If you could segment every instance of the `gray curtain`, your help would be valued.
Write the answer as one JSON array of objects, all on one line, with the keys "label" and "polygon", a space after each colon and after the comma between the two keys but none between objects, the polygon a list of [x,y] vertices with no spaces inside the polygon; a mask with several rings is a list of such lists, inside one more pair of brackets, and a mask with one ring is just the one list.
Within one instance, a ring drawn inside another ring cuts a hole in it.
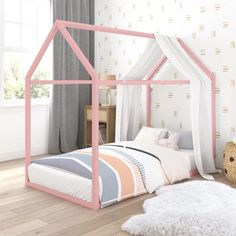
[{"label": "gray curtain", "polygon": [[[54,154],[67,152],[83,147],[84,125],[83,115],[84,105],[91,103],[91,88],[87,85],[54,85],[50,105],[49,144],[49,153]],[[63,38],[60,33],[57,33],[53,45],[53,74],[54,80],[66,80],[91,79],[66,42]],[[94,24],[94,0],[53,0],[53,20],[59,19],[90,24]],[[94,33],[89,31],[69,30],[72,36],[76,41],[93,66],[94,62]]]}]

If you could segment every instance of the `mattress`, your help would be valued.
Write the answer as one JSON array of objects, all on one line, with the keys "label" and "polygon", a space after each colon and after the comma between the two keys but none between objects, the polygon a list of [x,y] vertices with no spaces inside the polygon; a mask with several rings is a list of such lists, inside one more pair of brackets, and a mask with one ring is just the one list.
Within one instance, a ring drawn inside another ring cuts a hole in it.
[{"label": "mattress", "polygon": [[29,165],[28,169],[28,173],[30,182],[47,187],[47,188],[52,189],[57,191],[89,202],[91,201],[92,191],[92,181],[86,178],[80,176],[76,174],[52,167],[45,166],[32,163],[32,164]]},{"label": "mattress", "polygon": [[[31,163],[28,168],[29,180],[31,182],[63,193],[86,201],[91,202],[92,194],[92,183],[91,179],[85,178],[77,174],[61,169],[50,166],[35,164],[37,163]],[[185,150],[183,149],[178,151],[178,153],[184,153],[187,160],[187,164],[186,165],[188,169],[189,175],[190,177],[196,169],[196,167],[194,159],[193,150]],[[102,186],[101,179],[99,179],[100,183],[99,182],[100,190],[100,200],[101,198],[102,190]]]},{"label": "mattress", "polygon": [[197,173],[197,169],[194,156],[194,151],[190,149],[179,149],[178,151],[187,153],[190,161],[190,171],[191,175],[195,174]]}]

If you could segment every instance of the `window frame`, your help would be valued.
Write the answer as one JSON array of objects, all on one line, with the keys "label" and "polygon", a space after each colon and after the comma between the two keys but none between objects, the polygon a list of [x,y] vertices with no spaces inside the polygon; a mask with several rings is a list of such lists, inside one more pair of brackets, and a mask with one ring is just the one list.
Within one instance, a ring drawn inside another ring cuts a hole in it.
[{"label": "window frame", "polygon": [[[23,23],[22,16],[22,7],[21,9],[20,22],[17,22],[5,20],[5,1],[8,1],[6,0],[1,0],[0,3],[0,35],[2,35],[2,37],[0,37],[0,107],[4,108],[11,107],[9,108],[16,107],[23,107],[25,104],[25,99],[18,99],[8,100],[4,99],[4,87],[3,74],[4,68],[3,63],[4,59],[4,53],[6,52],[31,53],[35,53],[35,51],[30,49],[26,48],[23,47],[22,36],[22,26],[27,25],[26,23]],[[21,32],[20,41],[20,46],[18,47],[13,47],[5,46],[5,23],[12,23],[20,25]],[[37,106],[42,106],[49,105],[49,99],[51,98],[32,98],[32,105]],[[39,42],[37,41],[39,40],[38,35],[38,21],[39,23],[38,16],[38,11],[36,10],[35,15],[36,13],[35,20],[36,30],[35,35],[36,39],[35,46],[33,47],[37,47]],[[48,0],[50,5],[50,9],[49,9],[51,16],[52,10],[52,0]],[[34,0],[36,5],[34,9],[37,9],[37,5],[40,0]],[[18,0],[21,1],[21,7],[22,5],[22,0]]]}]

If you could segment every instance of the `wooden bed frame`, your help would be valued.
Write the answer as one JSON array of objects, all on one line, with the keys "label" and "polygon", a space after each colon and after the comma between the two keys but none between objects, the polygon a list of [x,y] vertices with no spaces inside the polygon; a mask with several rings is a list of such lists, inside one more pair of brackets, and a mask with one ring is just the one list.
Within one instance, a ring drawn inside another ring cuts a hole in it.
[{"label": "wooden bed frame", "polygon": [[[164,54],[147,76],[147,80],[120,80],[112,81],[100,80],[97,73],[70,34],[67,29],[68,28],[117,34],[134,36],[148,38],[155,38],[154,34],[114,28],[65,21],[57,20],[54,24],[46,39],[38,53],[25,78],[25,153],[25,182],[27,186],[46,192],[50,194],[92,209],[96,209],[100,208],[99,195],[99,169],[98,171],[99,145],[99,86],[109,86],[120,85],[124,86],[133,85],[146,85],[146,126],[150,126],[151,114],[151,110],[150,106],[151,100],[151,85],[174,85],[189,84],[190,80],[151,80],[157,71],[166,61],[168,59]],[[28,167],[31,163],[31,85],[35,84],[73,84],[92,85],[92,153],[93,157],[92,166],[92,202],[88,202],[36,184],[30,182],[28,175]],[[93,80],[31,80],[32,76],[45,53],[49,45],[54,38],[57,32],[60,32],[65,39],[92,79]],[[216,142],[215,137],[216,129],[215,114],[216,116],[215,103],[215,84],[216,82],[214,74],[207,68],[187,45],[180,39],[177,40],[185,51],[202,70],[207,75],[211,81],[212,123],[212,138],[213,154],[215,159]]]}]

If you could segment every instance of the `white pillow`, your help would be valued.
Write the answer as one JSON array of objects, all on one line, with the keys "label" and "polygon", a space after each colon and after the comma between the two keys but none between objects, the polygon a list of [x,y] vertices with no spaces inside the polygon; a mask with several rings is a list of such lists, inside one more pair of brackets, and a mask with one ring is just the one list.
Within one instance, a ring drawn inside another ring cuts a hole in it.
[{"label": "white pillow", "polygon": [[175,132],[176,133],[171,132],[173,133],[169,133],[169,137],[167,138],[163,138],[158,141],[158,144],[166,147],[171,148],[175,150],[179,149],[178,148],[179,135],[179,133]]},{"label": "white pillow", "polygon": [[139,132],[134,141],[142,142],[152,144],[158,144],[158,141],[166,136],[168,130],[166,129],[153,128],[147,127],[142,127],[142,128]]},{"label": "white pillow", "polygon": [[[178,147],[180,149],[191,149],[192,151],[193,147],[192,132],[190,131],[179,131],[178,134],[179,134]],[[170,130],[168,130],[167,136],[168,138],[170,134],[176,133],[176,131]]]}]

